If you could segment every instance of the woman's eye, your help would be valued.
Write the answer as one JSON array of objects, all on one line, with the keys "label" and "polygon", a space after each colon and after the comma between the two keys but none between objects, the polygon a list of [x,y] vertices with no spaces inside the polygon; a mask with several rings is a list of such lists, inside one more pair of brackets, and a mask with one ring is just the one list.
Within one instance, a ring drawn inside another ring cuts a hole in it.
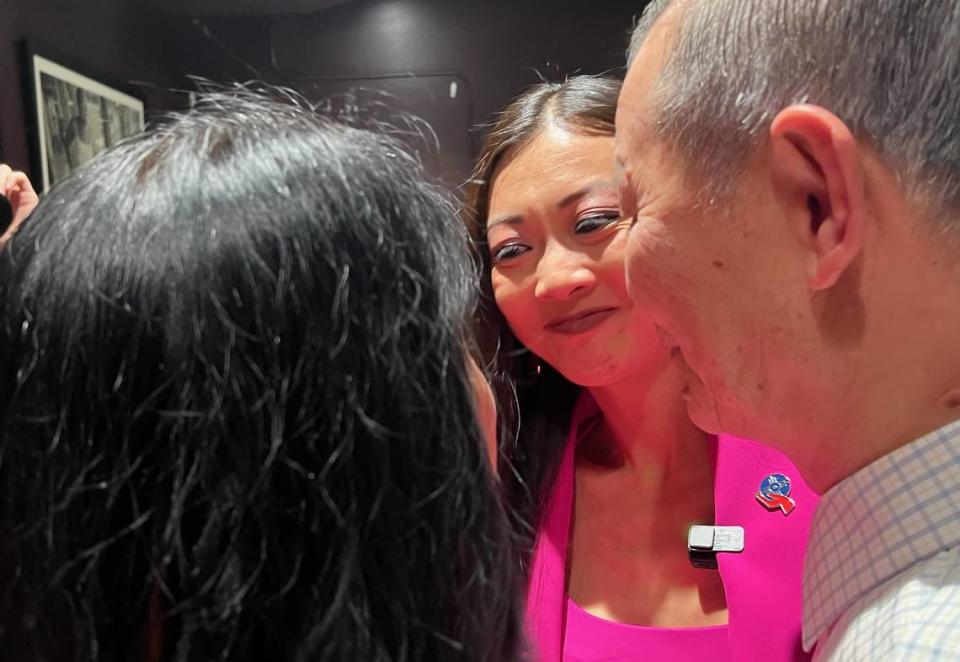
[{"label": "woman's eye", "polygon": [[513,243],[504,245],[494,250],[492,256],[492,261],[494,264],[520,256],[530,250],[530,247],[517,243]]},{"label": "woman's eye", "polygon": [[619,212],[608,212],[601,214],[597,214],[585,217],[577,221],[574,229],[577,234],[586,234],[607,226],[615,222],[621,218]]}]

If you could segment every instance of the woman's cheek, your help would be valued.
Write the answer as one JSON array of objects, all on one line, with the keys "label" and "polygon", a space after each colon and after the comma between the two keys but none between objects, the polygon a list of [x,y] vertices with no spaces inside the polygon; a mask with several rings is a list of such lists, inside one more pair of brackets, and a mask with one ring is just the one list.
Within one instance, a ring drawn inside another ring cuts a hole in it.
[{"label": "woman's cheek", "polygon": [[529,343],[536,343],[539,328],[538,317],[535,310],[536,303],[529,297],[524,297],[523,292],[509,287],[494,288],[494,298],[499,310],[507,322],[511,330],[520,341],[530,349],[535,350]]}]

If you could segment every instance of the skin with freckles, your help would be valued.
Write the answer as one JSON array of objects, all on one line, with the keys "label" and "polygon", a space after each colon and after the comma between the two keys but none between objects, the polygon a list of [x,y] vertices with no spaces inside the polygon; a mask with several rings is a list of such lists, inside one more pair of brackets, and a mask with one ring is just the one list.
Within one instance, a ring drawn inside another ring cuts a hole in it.
[{"label": "skin with freckles", "polygon": [[798,104],[782,108],[746,160],[735,191],[726,199],[710,201],[700,196],[707,173],[696,173],[655,132],[657,82],[683,3],[664,11],[630,66],[618,105],[616,149],[623,213],[632,219],[625,250],[629,288],[633,300],[646,311],[688,383],[688,414],[703,429],[761,440],[788,453],[813,489],[821,492],[877,458],[959,417],[960,348],[960,281],[954,247],[934,237],[924,208],[906,195],[891,165],[827,108]]}]

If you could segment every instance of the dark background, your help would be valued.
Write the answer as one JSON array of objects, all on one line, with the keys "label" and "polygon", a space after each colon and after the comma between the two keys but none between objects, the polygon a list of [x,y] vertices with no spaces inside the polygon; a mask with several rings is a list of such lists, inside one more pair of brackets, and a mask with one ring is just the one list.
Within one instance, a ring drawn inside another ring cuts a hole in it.
[{"label": "dark background", "polygon": [[82,0],[0,0],[0,159],[19,169],[30,168],[32,147],[24,95],[22,44],[28,42],[35,51],[93,78],[145,99],[148,115],[186,107],[191,74],[216,81],[262,80],[293,87],[314,99],[359,88],[378,91],[378,99],[393,108],[419,115],[432,126],[436,139],[423,140],[425,161],[433,174],[454,188],[467,178],[484,124],[518,92],[541,79],[558,80],[575,73],[610,73],[621,76],[629,30],[645,1],[495,0]]}]

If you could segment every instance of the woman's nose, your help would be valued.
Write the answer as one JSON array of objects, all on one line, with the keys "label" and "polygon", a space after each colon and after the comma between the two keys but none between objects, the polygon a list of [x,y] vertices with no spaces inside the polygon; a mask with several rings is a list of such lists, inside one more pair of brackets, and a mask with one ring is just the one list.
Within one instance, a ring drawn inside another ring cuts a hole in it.
[{"label": "woman's nose", "polygon": [[536,298],[543,299],[566,300],[579,293],[589,292],[596,285],[596,277],[584,254],[557,245],[547,247],[537,266],[537,280],[534,293]]}]

